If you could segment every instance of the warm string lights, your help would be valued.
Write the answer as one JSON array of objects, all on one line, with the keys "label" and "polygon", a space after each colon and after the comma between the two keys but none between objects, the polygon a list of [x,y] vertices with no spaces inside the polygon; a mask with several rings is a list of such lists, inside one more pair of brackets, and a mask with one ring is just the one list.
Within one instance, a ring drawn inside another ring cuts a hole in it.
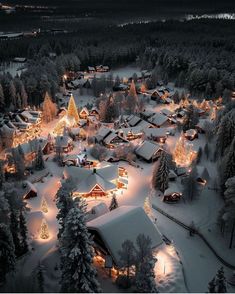
[{"label": "warm string lights", "polygon": [[193,161],[196,157],[196,151],[195,153],[192,149],[192,145],[187,143],[186,144],[185,138],[183,133],[182,133],[179,139],[176,143],[176,145],[173,154],[173,158],[175,162],[178,166],[185,167],[186,167],[190,166]]},{"label": "warm string lights", "polygon": [[48,226],[45,219],[43,219],[41,225],[40,234],[40,238],[43,239],[48,239],[50,235],[49,236],[49,231]]}]

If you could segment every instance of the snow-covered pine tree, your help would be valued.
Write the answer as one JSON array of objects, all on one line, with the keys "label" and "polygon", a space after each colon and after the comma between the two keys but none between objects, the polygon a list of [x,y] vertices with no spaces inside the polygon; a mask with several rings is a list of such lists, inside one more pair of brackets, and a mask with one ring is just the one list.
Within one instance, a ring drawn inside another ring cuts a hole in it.
[{"label": "snow-covered pine tree", "polygon": [[21,209],[19,217],[19,225],[20,241],[21,255],[22,255],[29,251],[27,239],[28,235],[28,232],[26,223],[24,215],[22,209]]},{"label": "snow-covered pine tree", "polygon": [[5,181],[5,177],[4,166],[3,168],[4,165],[3,160],[0,160],[0,188],[1,190]]},{"label": "snow-covered pine tree", "polygon": [[118,207],[118,203],[115,193],[112,197],[111,202],[109,208],[110,211],[117,208]]},{"label": "snow-covered pine tree", "polygon": [[235,136],[230,146],[227,154],[223,157],[222,164],[222,180],[221,178],[222,190],[224,191],[225,186],[224,186],[226,181],[230,178],[235,176]]},{"label": "snow-covered pine tree", "polygon": [[18,213],[13,209],[11,209],[10,220],[10,230],[12,235],[15,251],[16,258],[17,257],[19,257],[21,253],[20,239],[19,234],[19,222]]},{"label": "snow-covered pine tree", "polygon": [[40,260],[36,269],[36,272],[35,273],[38,286],[39,291],[42,293],[43,293],[45,289],[44,290],[45,284],[44,271],[45,271],[44,267],[41,263]]},{"label": "snow-covered pine tree", "polygon": [[154,188],[159,190],[164,193],[164,191],[168,188],[168,184],[169,178],[168,179],[169,172],[168,159],[166,153],[163,151],[160,158],[160,162],[158,168],[154,170],[153,177]]},{"label": "snow-covered pine tree", "polygon": [[94,293],[101,292],[99,284],[96,278],[96,270],[94,269],[92,264],[93,260],[93,255],[92,242],[89,235],[86,225],[85,220],[85,205],[83,199],[78,199],[76,208],[72,208],[69,212],[66,218],[66,221],[63,233],[61,237],[61,245],[60,249],[61,253],[61,292],[67,292],[90,293]]},{"label": "snow-covered pine tree", "polygon": [[222,266],[218,271],[216,277],[216,289],[217,287],[216,292],[219,293],[226,293],[227,291],[226,283],[226,279],[224,275],[224,271]]},{"label": "snow-covered pine tree", "polygon": [[199,119],[198,117],[198,113],[196,109],[195,109],[193,105],[189,105],[187,109],[187,112],[185,117],[183,121],[183,130],[186,131],[189,129],[194,129],[196,124],[197,124]]},{"label": "snow-covered pine tree", "polygon": [[158,291],[157,286],[155,280],[155,274],[154,269],[157,259],[152,256],[150,256],[142,260],[144,261],[140,263],[139,268],[136,274],[135,281],[137,292],[142,293],[157,293]]},{"label": "snow-covered pine tree", "polygon": [[234,233],[235,229],[235,176],[233,177],[228,179],[225,184],[226,189],[224,193],[225,207],[224,205],[223,212],[223,216],[222,214],[223,219],[226,219],[226,222],[228,226],[231,231],[231,234],[229,248],[232,248],[233,242]]},{"label": "snow-covered pine tree", "polygon": [[35,167],[37,170],[41,170],[45,168],[45,164],[44,162],[42,149],[40,144],[39,146],[36,157],[35,162]]},{"label": "snow-covered pine tree", "polygon": [[74,201],[73,201],[71,192],[73,188],[73,183],[70,181],[66,181],[66,183],[65,181],[57,192],[56,197],[56,205],[58,209],[57,219],[59,224],[59,231],[57,236],[59,240],[60,239],[64,229],[65,224],[65,220],[70,209],[74,207]]},{"label": "snow-covered pine tree", "polygon": [[9,222],[9,205],[8,201],[5,196],[5,193],[4,192],[0,190],[0,223],[3,223],[8,224]]},{"label": "snow-covered pine tree", "polygon": [[109,123],[114,121],[118,116],[118,105],[114,103],[114,99],[112,95],[110,95],[107,100],[106,105],[105,103],[105,108],[104,121]]},{"label": "snow-covered pine tree", "polygon": [[14,244],[10,230],[8,226],[4,224],[0,224],[0,274],[0,285],[1,285],[5,282],[6,278],[6,274],[14,270],[16,261],[15,258],[15,249]]},{"label": "snow-covered pine tree", "polygon": [[197,170],[195,166],[194,166],[189,174],[185,179],[183,182],[183,195],[185,198],[186,200],[187,198],[191,201],[196,198],[199,194],[199,189],[198,184],[196,180],[197,178]]},{"label": "snow-covered pine tree", "polygon": [[216,149],[219,156],[222,157],[225,153],[226,148],[228,148],[233,140],[235,136],[235,108],[233,108],[223,116],[219,124],[219,127],[217,133]]},{"label": "snow-covered pine tree", "polygon": [[135,254],[136,250],[134,245],[132,241],[128,240],[127,240],[123,242],[121,250],[119,250],[120,261],[122,265],[122,267],[126,269],[128,282],[130,278],[130,268],[135,264],[136,260],[136,256]]},{"label": "snow-covered pine tree", "polygon": [[213,278],[208,284],[208,293],[215,293],[215,289],[216,285],[215,282],[215,278]]}]

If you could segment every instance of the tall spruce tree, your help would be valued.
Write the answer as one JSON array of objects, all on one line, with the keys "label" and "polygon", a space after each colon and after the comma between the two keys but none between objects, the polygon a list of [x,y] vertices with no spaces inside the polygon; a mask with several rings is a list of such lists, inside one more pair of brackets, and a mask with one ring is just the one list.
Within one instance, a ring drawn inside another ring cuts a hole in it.
[{"label": "tall spruce tree", "polygon": [[183,195],[185,198],[186,200],[187,198],[191,201],[196,198],[199,194],[199,187],[197,181],[196,182],[197,176],[197,171],[196,167],[193,167],[191,171],[188,176],[188,178],[187,176],[183,182]]},{"label": "tall spruce tree", "polygon": [[59,231],[57,236],[59,240],[60,239],[63,232],[64,231],[65,221],[66,218],[68,213],[69,213],[70,209],[74,207],[74,201],[73,201],[71,192],[73,188],[73,183],[70,181],[65,181],[57,192],[56,197],[56,203],[58,210],[57,219],[59,223]]},{"label": "tall spruce tree", "polygon": [[96,272],[92,264],[93,260],[93,255],[92,242],[89,235],[86,225],[85,220],[85,205],[83,199],[78,199],[76,208],[72,208],[69,212],[66,218],[65,228],[61,237],[61,284],[61,291],[71,293],[69,292],[90,293],[96,293],[101,291],[99,284],[96,278]]},{"label": "tall spruce tree", "polygon": [[15,249],[15,253],[16,257],[19,257],[21,253],[20,239],[19,234],[19,221],[18,214],[15,210],[11,209],[10,222],[10,228],[14,244]]},{"label": "tall spruce tree", "polygon": [[25,218],[23,212],[23,210],[21,209],[19,217],[19,225],[20,241],[20,245],[21,255],[26,253],[29,250],[28,245],[27,239],[28,235],[28,232],[26,223]]},{"label": "tall spruce tree", "polygon": [[169,172],[168,159],[166,153],[163,151],[160,158],[160,162],[158,168],[155,169],[153,173],[153,177],[152,180],[153,186],[155,189],[159,189],[163,194],[168,187],[169,176],[168,178]]},{"label": "tall spruce tree", "polygon": [[35,162],[35,167],[37,170],[41,170],[45,168],[45,164],[44,162],[42,149],[40,144],[39,146],[36,157]]},{"label": "tall spruce tree", "polygon": [[4,283],[6,279],[6,274],[15,269],[15,261],[16,263],[15,256],[15,249],[14,244],[11,233],[8,226],[4,224],[0,224],[0,285],[4,284]]}]

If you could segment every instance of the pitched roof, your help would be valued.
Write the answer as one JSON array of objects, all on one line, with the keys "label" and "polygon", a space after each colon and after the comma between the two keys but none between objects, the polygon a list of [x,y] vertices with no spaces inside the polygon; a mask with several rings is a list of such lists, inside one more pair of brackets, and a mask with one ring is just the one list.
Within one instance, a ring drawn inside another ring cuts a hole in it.
[{"label": "pitched roof", "polygon": [[73,191],[75,192],[82,193],[89,193],[96,184],[98,184],[103,191],[108,191],[116,188],[116,184],[112,183],[112,181],[116,180],[118,177],[118,166],[114,165],[109,165],[102,168],[96,169],[89,169],[71,166],[70,167],[66,166],[64,170],[64,177],[66,178],[70,178],[77,184],[77,188]]},{"label": "pitched roof", "polygon": [[136,239],[139,234],[143,234],[151,238],[152,244],[152,248],[156,248],[162,244],[162,240],[161,235],[148,216],[147,216],[142,207],[130,206],[121,206],[87,223],[87,226],[89,230],[97,231],[104,242],[115,263],[120,264],[119,250],[121,250],[123,242],[127,240],[127,239],[131,241],[135,244],[136,243]]},{"label": "pitched roof", "polygon": [[168,117],[159,113],[157,113],[149,119],[149,122],[157,126],[161,126],[162,125],[166,122],[168,121]]},{"label": "pitched roof", "polygon": [[182,194],[182,185],[179,183],[173,182],[169,182],[169,185],[167,189],[165,190],[164,195],[164,196],[174,194],[172,193],[177,193]]},{"label": "pitched roof", "polygon": [[152,142],[145,140],[147,141],[143,141],[142,143],[135,151],[136,154],[147,160],[151,160],[151,159],[157,151],[162,150],[162,149],[159,145]]}]

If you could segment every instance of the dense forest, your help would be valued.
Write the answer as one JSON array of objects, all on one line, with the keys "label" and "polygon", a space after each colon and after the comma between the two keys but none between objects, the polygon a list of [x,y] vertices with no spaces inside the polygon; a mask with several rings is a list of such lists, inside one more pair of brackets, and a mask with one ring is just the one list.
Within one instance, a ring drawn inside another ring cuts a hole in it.
[{"label": "dense forest", "polygon": [[[215,98],[223,95],[227,100],[230,96],[230,92],[234,90],[235,76],[235,64],[234,60],[235,46],[235,21],[221,20],[206,20],[153,22],[144,24],[130,24],[122,26],[112,25],[103,20],[95,23],[96,28],[94,32],[94,22],[80,22],[79,27],[72,32],[53,35],[43,34],[35,38],[25,38],[14,40],[0,40],[0,51],[1,61],[11,60],[15,56],[28,58],[27,70],[19,77],[13,78],[8,74],[0,75],[0,108],[5,110],[11,106],[17,107],[17,100],[21,102],[19,96],[27,94],[29,103],[38,106],[47,90],[54,97],[61,79],[61,75],[67,70],[84,70],[89,65],[106,64],[113,68],[129,64],[134,62],[143,69],[153,70],[152,81],[148,81],[148,87],[158,79],[173,81],[179,86],[188,88],[192,95],[204,98]],[[57,56],[54,60],[50,58],[50,52],[55,52]]]}]

